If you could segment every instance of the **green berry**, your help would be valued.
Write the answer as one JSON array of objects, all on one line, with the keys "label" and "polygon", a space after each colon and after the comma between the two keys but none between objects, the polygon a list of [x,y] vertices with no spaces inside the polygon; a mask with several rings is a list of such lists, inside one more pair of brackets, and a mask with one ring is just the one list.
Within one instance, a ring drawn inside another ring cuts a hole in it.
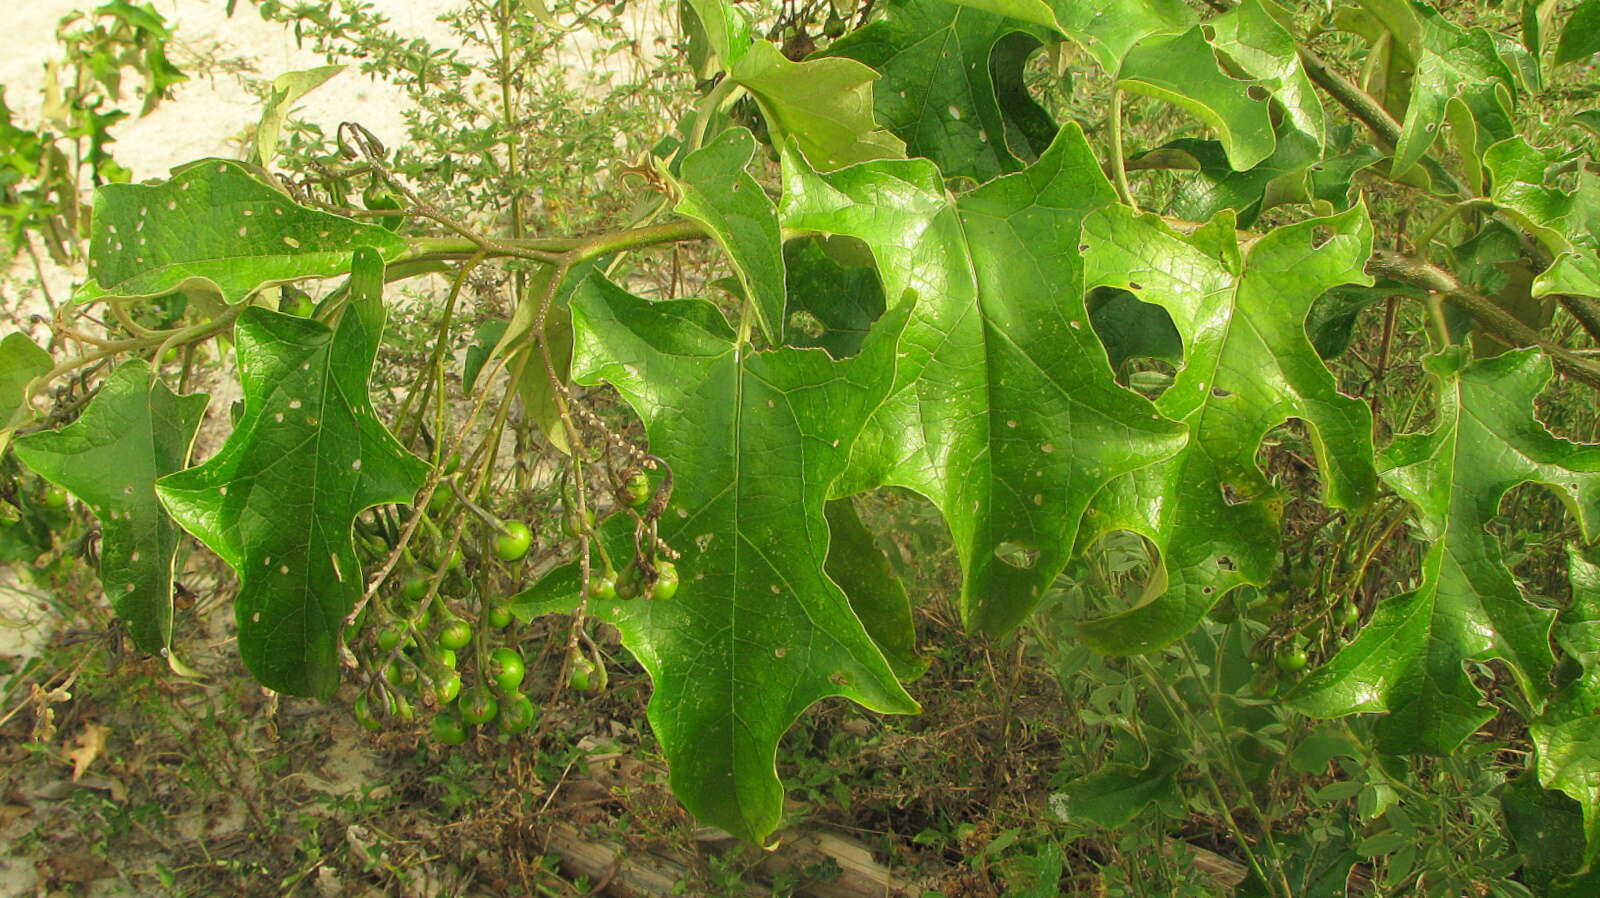
[{"label": "green berry", "polygon": [[508,647],[499,647],[491,655],[488,667],[489,675],[500,689],[502,693],[509,694],[515,693],[520,686],[525,676],[525,666],[522,658],[515,650]]},{"label": "green berry", "polygon": [[462,682],[460,675],[451,668],[440,668],[433,677],[433,689],[438,705],[447,705],[456,699],[461,692]]},{"label": "green berry", "polygon": [[608,571],[591,577],[590,584],[590,594],[591,598],[604,601],[609,601],[617,598],[617,578],[615,573]]},{"label": "green berry", "polygon": [[393,651],[405,637],[406,631],[405,627],[398,623],[391,623],[380,630],[376,638],[378,648],[385,653]]},{"label": "green berry", "polygon": [[1304,668],[1308,662],[1308,656],[1304,649],[1296,647],[1292,648],[1287,647],[1278,651],[1275,658],[1276,663],[1280,670],[1287,672],[1295,672]]},{"label": "green berry", "polygon": [[496,720],[497,727],[503,732],[510,735],[526,731],[536,719],[537,712],[529,698],[525,695],[517,694],[509,697],[500,704]]},{"label": "green berry", "polygon": [[679,584],[679,578],[674,564],[670,561],[661,561],[657,566],[657,579],[651,591],[650,598],[656,600],[669,600],[676,594]]},{"label": "green berry", "polygon": [[569,684],[575,691],[590,692],[595,686],[595,675],[596,669],[594,663],[584,654],[574,654],[569,675]]},{"label": "green berry", "polygon": [[452,650],[460,650],[470,644],[473,635],[471,626],[464,620],[457,618],[446,623],[441,629],[435,641],[440,648]]},{"label": "green berry", "polygon": [[1339,608],[1339,621],[1342,626],[1347,628],[1356,626],[1360,621],[1360,609],[1354,602],[1346,602]]},{"label": "green berry", "polygon": [[527,525],[519,521],[512,521],[505,524],[505,532],[496,537],[494,548],[496,556],[502,561],[513,562],[523,558],[527,553],[532,543],[532,534]]},{"label": "green berry", "polygon": [[353,717],[361,727],[370,731],[377,731],[382,725],[372,713],[367,694],[362,694],[355,700],[352,710]]},{"label": "green berry", "polygon": [[415,576],[406,580],[402,589],[402,593],[405,599],[412,602],[420,601],[427,595],[429,587],[427,578],[420,576]]},{"label": "green berry", "polygon": [[68,494],[63,488],[52,486],[45,490],[43,497],[43,503],[45,507],[53,509],[59,509],[65,507],[68,501]]},{"label": "green berry", "polygon": [[506,605],[496,603],[489,608],[486,615],[486,620],[490,627],[497,630],[503,629],[511,624],[513,616],[510,610]]},{"label": "green berry", "polygon": [[652,486],[648,477],[643,471],[633,470],[626,475],[620,493],[622,499],[628,506],[637,508],[646,504],[654,493]]},{"label": "green berry", "polygon": [[458,704],[462,720],[471,725],[480,725],[494,718],[498,712],[498,702],[489,690],[481,685],[479,685],[461,695]]},{"label": "green berry", "polygon": [[435,740],[443,744],[453,746],[465,743],[468,737],[467,730],[461,719],[452,713],[444,712],[434,716],[432,729]]}]

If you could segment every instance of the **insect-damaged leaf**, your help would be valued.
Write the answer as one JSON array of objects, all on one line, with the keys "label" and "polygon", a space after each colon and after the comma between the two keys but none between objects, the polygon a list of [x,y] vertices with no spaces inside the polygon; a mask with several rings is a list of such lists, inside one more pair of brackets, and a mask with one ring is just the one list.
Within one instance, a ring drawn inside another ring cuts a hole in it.
[{"label": "insect-damaged leaf", "polygon": [[1543,701],[1553,657],[1548,641],[1553,614],[1528,602],[1506,566],[1498,541],[1485,529],[1508,490],[1527,481],[1549,485],[1575,511],[1587,539],[1593,539],[1600,524],[1600,446],[1578,445],[1551,435],[1532,413],[1532,401],[1552,376],[1551,361],[1531,348],[1469,363],[1464,350],[1458,347],[1426,359],[1439,390],[1438,424],[1432,431],[1399,436],[1382,456],[1383,480],[1415,507],[1419,534],[1430,543],[1422,562],[1422,581],[1415,590],[1384,600],[1358,637],[1300,685],[1288,701],[1306,714],[1328,717],[1364,711],[1389,711],[1376,728],[1388,751],[1450,753],[1493,715],[1464,667],[1464,661],[1497,659],[1505,663],[1530,702]]},{"label": "insect-damaged leaf", "polygon": [[[1115,477],[1174,453],[1183,443],[1183,428],[1162,418],[1147,400],[1117,384],[1084,306],[1078,227],[1084,216],[1115,198],[1078,126],[1068,124],[1035,165],[952,200],[937,169],[925,160],[881,161],[820,175],[793,152],[785,157],[784,225],[793,231],[846,235],[863,241],[874,255],[890,307],[916,300],[905,335],[894,390],[861,439],[839,494],[851,494],[886,483],[911,488],[932,499],[950,527],[965,571],[960,609],[968,625],[1001,631],[1021,621],[1066,562],[1084,509],[1095,490]],[[1033,553],[1001,559],[995,552],[1007,542]]]},{"label": "insect-damaged leaf", "polygon": [[838,362],[820,349],[741,350],[717,307],[703,300],[646,301],[595,275],[581,285],[571,301],[577,337],[572,370],[580,383],[611,382],[644,421],[650,448],[670,465],[674,476],[673,506],[660,521],[660,536],[683,556],[676,563],[682,585],[673,599],[594,602],[595,615],[616,625],[655,683],[648,716],[670,763],[673,791],[701,820],[753,841],[764,840],[781,819],[782,789],[774,768],[778,740],[804,709],[825,696],[844,696],[878,711],[906,713],[917,710],[840,589],[823,573],[830,543],[823,505],[864,422],[893,384],[895,347],[905,321],[905,308],[884,314],[855,357]]},{"label": "insect-damaged leaf", "polygon": [[164,653],[171,645],[173,561],[181,531],[158,502],[155,480],[182,469],[209,398],[204,394],[174,395],[143,360],[132,360],[112,371],[78,419],[62,429],[31,434],[16,441],[17,456],[37,473],[75,495],[95,513],[101,529],[100,578],[104,592],[128,627],[136,645],[145,652]]},{"label": "insect-damaged leaf", "polygon": [[96,190],[89,258],[89,279],[73,297],[78,300],[150,297],[182,290],[219,293],[223,302],[234,303],[262,287],[308,277],[331,277],[349,270],[357,247],[368,247],[384,260],[394,259],[407,245],[404,240],[385,229],[298,205],[290,197],[259,180],[240,162],[209,158],[176,170],[169,180],[156,184],[107,184]]},{"label": "insect-damaged leaf", "polygon": [[1268,580],[1277,550],[1281,499],[1255,463],[1264,434],[1293,416],[1307,423],[1326,486],[1326,503],[1348,509],[1365,505],[1375,492],[1370,410],[1363,402],[1342,394],[1307,336],[1304,324],[1312,304],[1326,291],[1342,284],[1371,282],[1361,270],[1371,250],[1371,229],[1364,207],[1275,229],[1243,252],[1227,213],[1185,238],[1159,221],[1116,205],[1096,215],[1084,224],[1089,285],[1119,287],[1165,308],[1185,341],[1184,366],[1156,404],[1162,414],[1189,425],[1190,443],[1174,457],[1123,476],[1097,496],[1079,540],[1085,543],[1110,530],[1129,529],[1147,536],[1161,552],[1162,575],[1153,579],[1144,600],[1128,611],[1082,624],[1079,635],[1098,650],[1116,653],[1150,652],[1184,635],[1230,588]]},{"label": "insect-damaged leaf", "polygon": [[405,450],[374,415],[367,386],[386,315],[382,300],[383,264],[373,251],[356,250],[346,305],[334,330],[319,322],[255,307],[241,314],[235,326],[244,408],[233,432],[218,454],[202,465],[162,478],[156,489],[172,516],[237,571],[242,585],[235,601],[241,655],[259,682],[281,693],[327,697],[338,686],[337,640],[343,620],[363,591],[363,574],[352,543],[352,522],[359,512],[382,503],[410,501],[428,466]]}]

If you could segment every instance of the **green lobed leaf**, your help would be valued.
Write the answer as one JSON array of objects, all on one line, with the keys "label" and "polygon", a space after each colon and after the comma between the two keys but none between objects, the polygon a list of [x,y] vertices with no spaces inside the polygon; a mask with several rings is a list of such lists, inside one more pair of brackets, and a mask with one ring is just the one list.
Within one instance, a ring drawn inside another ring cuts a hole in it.
[{"label": "green lobed leaf", "polygon": [[[1283,129],[1297,131],[1308,139],[1320,154],[1326,142],[1326,115],[1315,89],[1300,61],[1295,38],[1263,0],[1246,0],[1228,12],[1207,21],[1207,39],[1238,71],[1255,79],[1270,91],[1273,99],[1283,110]],[[1286,22],[1293,18],[1279,10]]]},{"label": "green lobed leaf", "polygon": [[96,191],[89,257],[89,280],[74,294],[76,300],[154,297],[181,290],[215,292],[227,303],[236,303],[263,287],[309,277],[331,277],[349,270],[355,249],[367,246],[385,261],[396,257],[408,246],[404,240],[385,229],[298,205],[291,198],[257,179],[245,165],[230,160],[208,159],[177,169],[169,180],[155,184],[106,184]]},{"label": "green lobed leaf", "polygon": [[792,63],[770,42],[757,40],[729,71],[729,77],[748,90],[756,100],[776,142],[791,136],[813,164],[829,170],[869,160],[904,157],[904,143],[890,132],[881,129],[874,119],[873,83],[879,76],[874,70],[852,59],[821,58]]},{"label": "green lobed leaf", "polygon": [[32,411],[25,401],[27,387],[33,380],[46,374],[51,370],[52,362],[50,355],[22,333],[10,333],[0,340],[0,452],[3,452],[11,430],[27,421]]},{"label": "green lobed leaf", "polygon": [[1578,172],[1578,189],[1569,193],[1550,183],[1548,174],[1557,154],[1554,150],[1533,147],[1519,136],[1491,145],[1484,155],[1484,165],[1492,184],[1490,198],[1536,236],[1556,257],[1552,265],[1534,279],[1533,296],[1563,293],[1600,296],[1600,177],[1585,169]]},{"label": "green lobed leaf", "polygon": [[918,710],[840,590],[824,573],[829,539],[823,504],[847,461],[858,431],[894,382],[894,352],[906,312],[886,313],[855,357],[838,362],[816,349],[741,350],[717,307],[702,300],[649,302],[595,275],[580,286],[572,301],[577,338],[573,368],[579,383],[610,382],[643,419],[651,450],[669,463],[675,477],[674,506],[660,520],[659,536],[683,554],[676,564],[682,585],[673,600],[593,602],[595,616],[614,624],[655,683],[648,716],[670,764],[672,790],[698,818],[750,841],[763,841],[781,821],[783,791],[774,766],[778,740],[808,706],[825,697],[841,695],[880,712],[909,713]]},{"label": "green lobed leaf", "polygon": [[684,159],[678,181],[682,196],[674,210],[703,224],[726,254],[742,285],[745,297],[751,302],[761,329],[770,345],[783,344],[786,306],[784,261],[776,206],[747,170],[757,146],[751,131],[741,127],[730,128]]},{"label": "green lobed leaf", "polygon": [[1216,49],[1205,37],[1205,26],[1196,25],[1179,34],[1161,34],[1145,38],[1128,51],[1117,74],[1118,84],[1124,90],[1154,97],[1184,108],[1217,133],[1232,168],[1239,170],[1249,170],[1272,155],[1277,145],[1268,104],[1271,83],[1260,79],[1232,77],[1218,66]]},{"label": "green lobed leaf", "polygon": [[856,59],[882,73],[873,93],[877,119],[906,143],[906,154],[932,159],[947,177],[965,176],[981,182],[1022,167],[1046,148],[1057,128],[1046,112],[1030,97],[1022,79],[1027,59],[1053,32],[1025,22],[944,0],[893,0],[872,23],[839,39],[826,53]]},{"label": "green lobed leaf", "polygon": [[1563,28],[1556,52],[1557,65],[1583,61],[1596,53],[1600,53],[1600,0],[1585,0],[1572,11]]},{"label": "green lobed leaf", "polygon": [[1151,35],[1180,33],[1194,25],[1198,18],[1188,5],[1179,0],[1052,0],[1056,22],[1060,30],[1094,56],[1107,73],[1115,75],[1132,47]]},{"label": "green lobed leaf", "polygon": [[1573,600],[1560,616],[1555,639],[1579,672],[1556,692],[1543,714],[1529,724],[1529,734],[1536,750],[1535,768],[1540,783],[1546,788],[1558,790],[1573,798],[1582,810],[1584,839],[1583,868],[1590,868],[1600,856],[1600,563],[1578,546],[1568,546],[1568,561]]},{"label": "green lobed leaf", "polygon": [[1238,247],[1231,217],[1226,213],[1186,238],[1151,216],[1137,216],[1119,205],[1092,216],[1085,224],[1087,284],[1119,287],[1166,309],[1185,343],[1185,365],[1156,404],[1162,415],[1188,424],[1191,439],[1182,453],[1119,478],[1096,497],[1079,543],[1083,545],[1111,530],[1128,529],[1145,535],[1161,552],[1161,569],[1135,607],[1080,625],[1079,636],[1099,651],[1123,654],[1153,651],[1188,633],[1223,595],[1241,583],[1265,584],[1276,558],[1282,501],[1255,462],[1265,433],[1293,416],[1307,425],[1325,486],[1324,504],[1339,508],[1362,508],[1375,494],[1371,413],[1364,402],[1342,394],[1306,334],[1308,310],[1323,293],[1340,285],[1371,283],[1362,270],[1371,250],[1372,230],[1364,207],[1275,229],[1244,251]]},{"label": "green lobed leaf", "polygon": [[1180,152],[1198,167],[1195,174],[1184,179],[1173,194],[1167,213],[1182,219],[1194,221],[1208,220],[1225,209],[1234,209],[1240,228],[1251,228],[1261,213],[1280,204],[1308,199],[1307,174],[1321,156],[1312,138],[1294,129],[1279,133],[1273,154],[1247,171],[1238,171],[1230,164],[1223,146],[1218,141],[1188,138],[1174,140],[1140,157],[1160,157]]},{"label": "green lobed leaf", "polygon": [[1529,701],[1538,705],[1548,691],[1547,676],[1554,659],[1548,641],[1553,614],[1527,602],[1504,561],[1498,541],[1486,529],[1507,490],[1527,482],[1547,484],[1575,511],[1586,537],[1592,539],[1600,519],[1600,446],[1577,445],[1551,435],[1532,413],[1532,402],[1552,376],[1551,361],[1532,348],[1469,363],[1459,346],[1426,360],[1440,393],[1436,427],[1432,431],[1402,435],[1382,454],[1383,480],[1415,507],[1418,533],[1429,542],[1418,588],[1382,601],[1358,637],[1302,683],[1289,698],[1290,705],[1311,716],[1330,717],[1359,712],[1388,711],[1376,728],[1382,744],[1392,752],[1450,753],[1493,715],[1464,666],[1464,661],[1502,660]]},{"label": "green lobed leaf", "polygon": [[1392,178],[1404,177],[1432,147],[1445,118],[1447,102],[1455,96],[1471,110],[1478,127],[1484,132],[1484,143],[1505,138],[1514,132],[1510,107],[1516,89],[1515,76],[1498,52],[1493,36],[1483,27],[1464,28],[1444,18],[1435,8],[1421,2],[1413,4],[1420,30],[1419,49],[1410,83],[1410,95],[1390,170]]},{"label": "green lobed leaf", "polygon": [[[1115,197],[1079,127],[1069,123],[1034,166],[983,185],[956,202],[945,192],[939,170],[924,160],[873,163],[826,175],[812,171],[796,153],[786,153],[783,222],[790,231],[848,235],[872,250],[890,307],[917,300],[902,344],[895,389],[862,437],[839,495],[891,484],[914,489],[937,504],[952,534],[964,570],[960,609],[967,626],[1002,632],[1022,620],[1067,561],[1084,508],[1100,484],[1175,452],[1183,442],[1183,428],[1161,418],[1149,401],[1117,384],[1084,307],[1078,233],[1080,220]],[[1028,551],[1002,560],[996,553],[1006,543]]]},{"label": "green lobed leaf", "polygon": [[233,432],[219,452],[204,464],[162,478],[155,489],[175,520],[236,570],[241,582],[235,604],[240,652],[251,673],[266,687],[288,694],[328,697],[338,685],[337,645],[343,621],[363,592],[363,572],[351,541],[354,516],[378,504],[411,501],[428,466],[405,450],[375,416],[367,386],[386,315],[382,301],[383,265],[376,252],[362,247],[354,252],[347,302],[336,327],[256,307],[241,313],[234,328],[244,405]]},{"label": "green lobed leaf", "polygon": [[158,502],[155,481],[184,467],[209,398],[206,394],[175,395],[143,360],[130,360],[110,373],[78,419],[60,430],[36,432],[16,440],[16,455],[39,475],[72,493],[91,509],[99,520],[101,539],[99,574],[103,590],[120,617],[127,623],[135,645],[145,652],[166,656],[171,644],[173,605],[173,562],[181,531]]}]

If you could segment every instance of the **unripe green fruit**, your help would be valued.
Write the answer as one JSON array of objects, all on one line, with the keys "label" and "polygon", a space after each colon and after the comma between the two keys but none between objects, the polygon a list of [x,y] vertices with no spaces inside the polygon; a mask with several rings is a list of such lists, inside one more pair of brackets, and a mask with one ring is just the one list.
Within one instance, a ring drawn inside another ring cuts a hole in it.
[{"label": "unripe green fruit", "polygon": [[592,576],[590,582],[590,594],[592,598],[604,601],[609,601],[617,598],[617,578],[614,572],[604,572]]},{"label": "unripe green fruit", "polygon": [[370,702],[366,694],[362,694],[355,700],[352,710],[353,717],[361,727],[370,731],[377,731],[382,726],[371,711]]},{"label": "unripe green fruit", "polygon": [[500,705],[496,719],[497,726],[502,732],[511,735],[525,731],[532,725],[536,718],[537,712],[529,698],[525,695],[517,694],[507,698]]},{"label": "unripe green fruit", "polygon": [[486,687],[478,685],[462,695],[458,702],[462,720],[471,725],[480,725],[494,718],[498,712],[498,702]]},{"label": "unripe green fruit", "polygon": [[399,646],[405,635],[406,631],[403,625],[396,623],[391,623],[380,630],[376,638],[377,645],[380,651],[387,653],[392,651]]},{"label": "unripe green fruit", "polygon": [[1308,656],[1304,649],[1298,648],[1285,648],[1279,650],[1275,657],[1276,664],[1283,672],[1294,672],[1302,669],[1308,664]]},{"label": "unripe green fruit", "polygon": [[1346,602],[1339,608],[1339,623],[1346,628],[1356,626],[1360,621],[1360,610],[1358,606],[1352,602]]},{"label": "unripe green fruit", "polygon": [[472,627],[465,621],[458,618],[446,623],[439,632],[436,642],[440,648],[452,650],[461,650],[471,643],[472,635]]},{"label": "unripe green fruit", "polygon": [[532,534],[527,525],[519,521],[510,521],[505,524],[505,532],[496,537],[494,548],[496,556],[502,561],[513,562],[523,558],[527,553],[532,543]]},{"label": "unripe green fruit", "polygon": [[489,676],[493,679],[502,692],[508,694],[515,693],[520,686],[525,676],[525,666],[522,658],[515,650],[508,647],[499,647],[491,655],[488,667]]},{"label": "unripe green fruit", "polygon": [[419,601],[427,595],[429,587],[427,578],[420,576],[414,576],[406,580],[402,589],[402,594],[407,601],[415,602]]},{"label": "unripe green fruit", "polygon": [[446,668],[440,668],[433,678],[433,689],[436,700],[439,705],[447,705],[458,697],[462,688],[462,681],[460,675],[452,669]]},{"label": "unripe green fruit", "polygon": [[453,550],[447,565],[447,570],[452,571],[458,570],[464,562],[464,558],[463,554],[459,548]]},{"label": "unripe green fruit", "polygon": [[652,496],[654,491],[647,475],[643,471],[635,470],[628,473],[625,478],[621,490],[621,497],[628,506],[637,508],[646,504]]},{"label": "unripe green fruit", "polygon": [[650,598],[654,600],[668,600],[674,597],[679,587],[679,578],[674,564],[670,561],[661,561],[657,566],[657,578],[652,588]]},{"label": "unripe green fruit", "polygon": [[57,509],[63,508],[67,505],[68,499],[68,494],[63,488],[52,486],[45,490],[43,497],[43,503],[46,508]]},{"label": "unripe green fruit", "polygon": [[459,745],[465,743],[468,737],[467,730],[461,719],[452,713],[444,712],[436,715],[433,720],[432,732],[436,741],[446,745]]},{"label": "unripe green fruit", "polygon": [[436,517],[443,515],[449,508],[454,498],[448,485],[441,483],[430,496],[428,504],[428,511]]},{"label": "unripe green fruit", "polygon": [[[578,526],[578,519],[575,513],[570,513],[565,516],[563,526],[565,532],[569,537],[577,538],[583,529]],[[584,518],[587,522],[587,529],[592,531],[595,524],[595,517],[592,509],[586,509]]]},{"label": "unripe green fruit", "polygon": [[486,614],[486,621],[491,628],[497,630],[506,628],[513,621],[513,616],[509,608],[502,604],[497,603],[489,608]]}]

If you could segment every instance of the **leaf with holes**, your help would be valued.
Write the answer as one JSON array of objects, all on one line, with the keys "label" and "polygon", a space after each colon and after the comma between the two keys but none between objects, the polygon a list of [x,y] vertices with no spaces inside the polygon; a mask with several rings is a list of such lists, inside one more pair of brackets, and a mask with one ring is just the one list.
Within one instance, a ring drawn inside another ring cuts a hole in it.
[{"label": "leaf with holes", "polygon": [[1045,28],[943,0],[894,0],[870,25],[850,33],[828,48],[828,54],[859,60],[883,74],[873,93],[877,118],[906,143],[906,154],[933,159],[947,177],[966,176],[982,182],[1006,172],[1019,170],[1047,147],[1057,128],[1046,112],[1030,97],[1022,78],[1028,58],[1052,33]]},{"label": "leaf with holes", "polygon": [[1265,583],[1276,558],[1282,500],[1257,465],[1256,456],[1266,432],[1294,416],[1309,426],[1328,506],[1351,509],[1366,505],[1375,493],[1371,413],[1365,403],[1342,394],[1305,333],[1309,308],[1324,292],[1344,284],[1371,282],[1362,269],[1371,251],[1371,227],[1364,207],[1275,229],[1244,251],[1238,246],[1231,216],[1225,213],[1187,237],[1118,205],[1092,216],[1085,225],[1087,285],[1122,288],[1166,309],[1184,341],[1184,366],[1156,404],[1161,414],[1189,425],[1191,441],[1182,453],[1118,479],[1097,496],[1079,540],[1085,545],[1110,530],[1126,529],[1145,534],[1161,552],[1161,569],[1136,607],[1080,625],[1080,637],[1099,651],[1122,654],[1153,651],[1183,636],[1229,590],[1244,583]]},{"label": "leaf with holes", "polygon": [[594,601],[593,614],[615,625],[655,683],[648,716],[669,761],[673,791],[698,818],[753,842],[765,839],[782,817],[782,787],[774,769],[778,741],[803,710],[822,698],[841,695],[880,712],[909,713],[918,710],[840,589],[824,573],[829,541],[823,506],[863,424],[894,383],[895,346],[905,321],[904,309],[885,314],[854,358],[837,362],[821,350],[784,348],[755,353],[742,351],[718,308],[703,300],[647,301],[595,275],[581,284],[572,302],[577,339],[572,370],[580,383],[610,382],[644,421],[650,449],[669,463],[674,475],[673,508],[660,521],[659,535],[678,552],[681,587],[671,600]]},{"label": "leaf with holes", "polygon": [[[888,483],[916,490],[937,504],[951,530],[964,570],[960,612],[968,626],[1000,631],[1019,623],[1066,563],[1085,506],[1101,484],[1174,453],[1184,442],[1183,428],[1162,418],[1147,400],[1117,384],[1084,308],[1078,232],[1082,218],[1115,198],[1078,126],[1069,123],[1035,165],[970,192],[957,203],[945,191],[939,170],[925,160],[878,162],[824,175],[811,170],[796,153],[785,154],[784,225],[794,232],[844,235],[863,241],[876,259],[885,296],[892,308],[915,300],[893,393],[863,436],[839,493],[850,494]],[[1009,542],[1025,551],[996,555]]]},{"label": "leaf with holes", "polygon": [[1506,566],[1498,540],[1485,529],[1509,489],[1528,482],[1549,485],[1575,512],[1586,538],[1592,540],[1600,523],[1600,446],[1579,445],[1554,437],[1533,415],[1533,401],[1551,377],[1551,361],[1530,348],[1468,363],[1465,350],[1456,347],[1426,359],[1439,391],[1437,423],[1433,431],[1401,435],[1383,454],[1383,479],[1416,509],[1418,532],[1428,544],[1417,589],[1382,601],[1357,639],[1304,681],[1289,698],[1290,705],[1312,716],[1331,717],[1360,712],[1388,711],[1376,726],[1381,743],[1392,752],[1450,753],[1494,714],[1463,665],[1468,661],[1503,661],[1530,704],[1540,704],[1548,691],[1548,674],[1554,660],[1548,642],[1553,614],[1528,602]]},{"label": "leaf with holes", "polygon": [[318,322],[254,307],[240,315],[235,328],[244,409],[222,450],[204,464],[160,479],[156,490],[174,519],[235,569],[242,583],[235,602],[240,652],[253,675],[267,687],[289,694],[328,697],[339,683],[337,642],[344,618],[363,592],[363,572],[352,543],[352,522],[358,513],[377,504],[411,501],[428,466],[405,450],[376,417],[367,391],[386,315],[382,300],[383,265],[373,250],[356,250],[349,283],[349,299],[334,330]]},{"label": "leaf with holes", "polygon": [[173,605],[173,561],[181,531],[157,501],[155,480],[183,468],[209,398],[204,394],[174,395],[142,359],[126,362],[109,375],[76,421],[59,430],[38,432],[16,440],[16,455],[37,473],[75,495],[95,513],[101,529],[100,580],[105,594],[128,627],[135,644],[146,653],[165,654],[171,644]]},{"label": "leaf with holes", "polygon": [[1185,109],[1215,132],[1231,166],[1237,170],[1249,170],[1272,155],[1277,145],[1267,101],[1271,95],[1270,81],[1252,78],[1236,78],[1219,68],[1216,49],[1206,37],[1205,26],[1197,25],[1179,34],[1158,34],[1144,39],[1130,49],[1118,70],[1118,86],[1124,90],[1157,98]]},{"label": "leaf with holes", "polygon": [[155,184],[106,184],[96,191],[89,255],[89,279],[74,295],[76,301],[154,297],[178,291],[218,294],[225,303],[235,303],[266,286],[307,278],[335,276],[350,270],[352,255],[358,247],[368,247],[385,261],[395,258],[408,246],[404,240],[385,229],[302,206],[261,180],[240,162],[209,158],[177,169],[169,180]]}]

